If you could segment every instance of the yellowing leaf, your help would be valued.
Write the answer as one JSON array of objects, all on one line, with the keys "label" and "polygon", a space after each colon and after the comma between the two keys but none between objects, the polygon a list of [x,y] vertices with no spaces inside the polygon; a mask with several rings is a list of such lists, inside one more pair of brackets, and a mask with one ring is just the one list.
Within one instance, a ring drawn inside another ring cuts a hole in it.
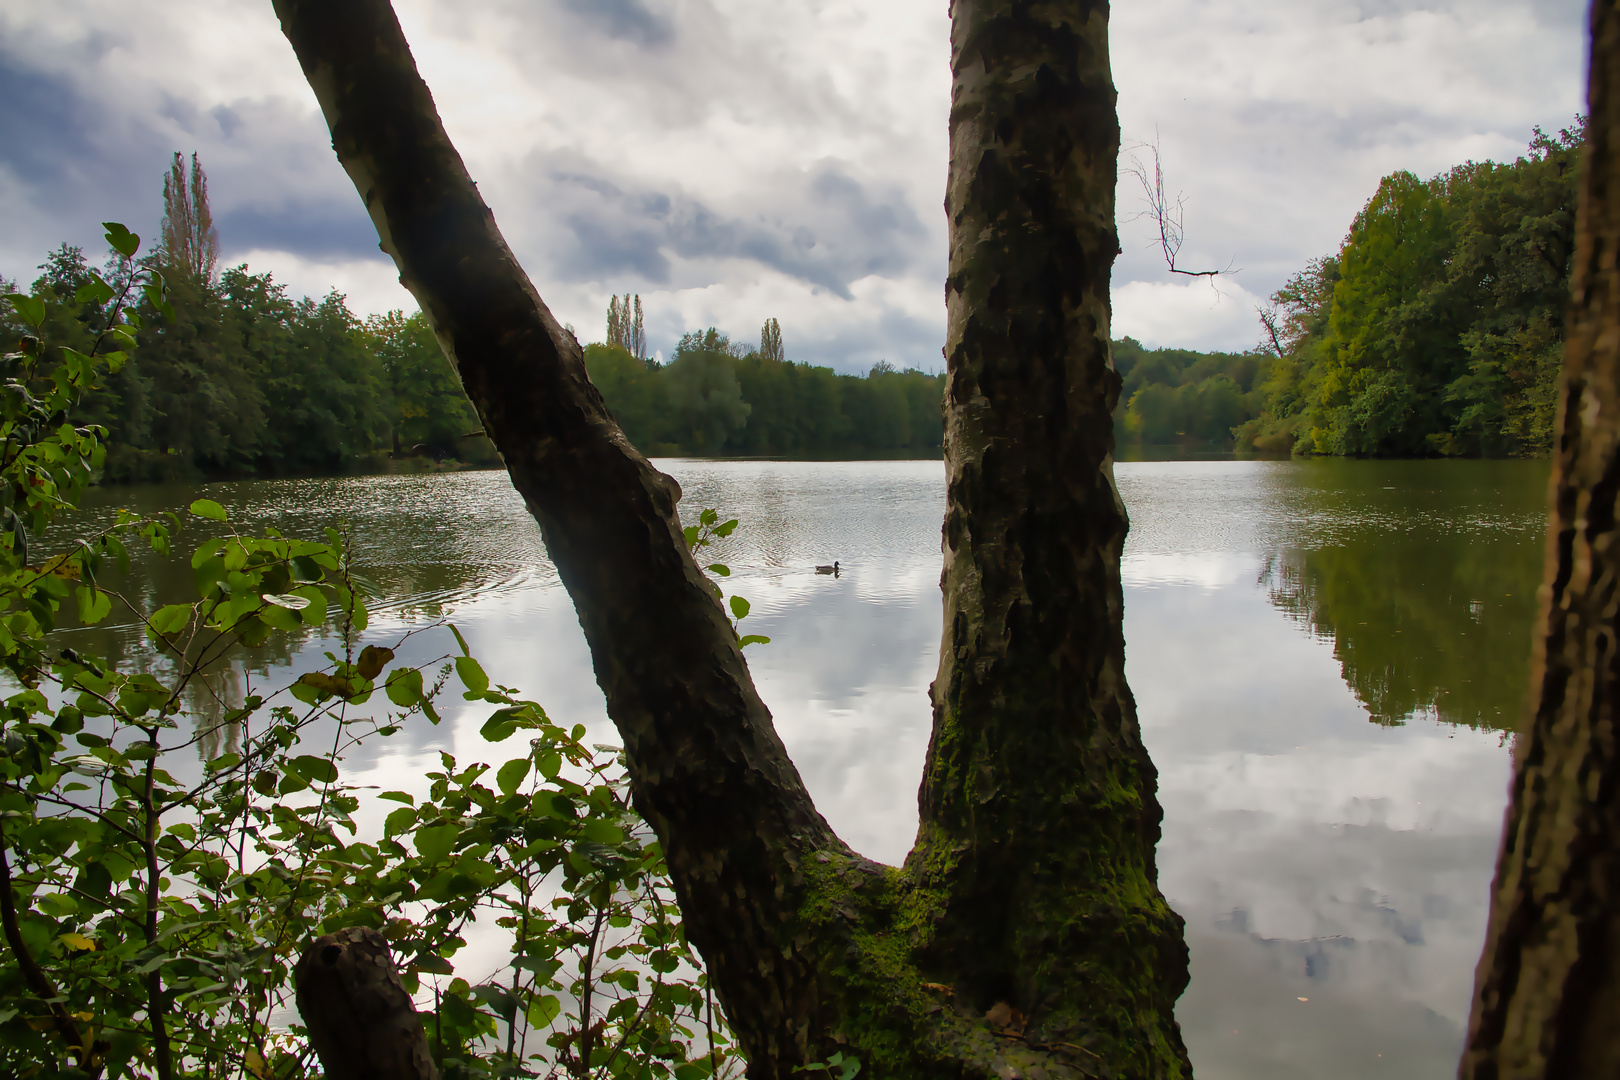
[{"label": "yellowing leaf", "polygon": [[[66,933],[59,936],[58,940],[71,949],[82,951],[94,951],[97,946],[95,941],[83,935],[76,933]],[[93,1018],[88,1013],[79,1018],[87,1020]]]}]

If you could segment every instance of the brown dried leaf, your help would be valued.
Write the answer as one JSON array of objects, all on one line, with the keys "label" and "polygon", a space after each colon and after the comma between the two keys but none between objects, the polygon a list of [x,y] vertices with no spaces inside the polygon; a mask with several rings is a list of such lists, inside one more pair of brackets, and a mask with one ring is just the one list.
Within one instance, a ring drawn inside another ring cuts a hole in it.
[{"label": "brown dried leaf", "polygon": [[374,680],[394,657],[394,652],[390,649],[374,646],[366,646],[361,652],[357,666],[358,673],[363,679]]}]

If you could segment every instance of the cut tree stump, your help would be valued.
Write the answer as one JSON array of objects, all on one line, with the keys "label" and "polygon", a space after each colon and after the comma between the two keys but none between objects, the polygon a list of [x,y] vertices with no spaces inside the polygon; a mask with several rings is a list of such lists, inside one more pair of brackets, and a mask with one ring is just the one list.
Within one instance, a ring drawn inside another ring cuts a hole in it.
[{"label": "cut tree stump", "polygon": [[357,926],[315,939],[306,950],[294,970],[296,1004],[328,1080],[441,1080],[431,1057],[424,1026],[394,967],[386,940],[374,930]]}]

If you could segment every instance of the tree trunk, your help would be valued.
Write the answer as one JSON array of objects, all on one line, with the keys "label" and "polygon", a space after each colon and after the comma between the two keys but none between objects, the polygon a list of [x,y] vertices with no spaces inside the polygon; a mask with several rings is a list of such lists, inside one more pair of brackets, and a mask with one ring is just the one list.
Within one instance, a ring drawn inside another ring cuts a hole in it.
[{"label": "tree trunk", "polygon": [[370,928],[354,927],[314,939],[300,959],[294,970],[296,1002],[327,1080],[441,1080],[432,1059],[424,1026],[397,974],[385,938]]},{"label": "tree trunk", "polygon": [[1616,623],[1620,602],[1620,532],[1615,519],[1620,484],[1620,143],[1620,13],[1614,0],[1596,0],[1591,11],[1590,121],[1579,204],[1565,370],[1554,466],[1546,599],[1536,650],[1537,705],[1530,728],[1519,743],[1485,947],[1476,978],[1476,995],[1460,1075],[1468,1080],[1612,1078],[1620,1074],[1620,793],[1620,748],[1616,741],[1616,705],[1620,700],[1620,668]]},{"label": "tree trunk", "polygon": [[1146,753],[1125,678],[1120,557],[1128,523],[1112,477],[1112,412],[1122,384],[1110,360],[1110,271],[1119,246],[1113,220],[1119,132],[1108,55],[1106,2],[955,1],[953,27],[946,407],[945,623],[918,848],[909,860],[940,904],[929,959],[955,978],[957,1002],[983,1011],[1004,1000],[1024,1014],[1036,1038],[1088,1045],[1129,1076],[1191,1074],[1172,1010],[1188,979],[1181,924],[1157,890],[1154,852],[1160,823],[1155,771]]},{"label": "tree trunk", "polygon": [[1118,560],[1125,520],[1109,475],[1110,412],[1119,384],[1108,363],[1108,274],[1116,246],[1111,220],[1117,131],[1107,64],[1105,4],[957,3],[953,110],[949,618],[918,848],[903,870],[874,864],[849,851],[815,810],[753,686],[729,623],[686,549],[675,509],[680,489],[629,446],[586,376],[578,343],[559,326],[518,266],[447,136],[386,0],[275,0],[275,8],[329,123],[335,148],[535,518],[581,621],[608,709],[623,738],[635,805],[661,837],[690,938],[702,954],[755,1080],[790,1080],[795,1066],[851,1049],[873,1077],[1172,1077],[1188,1073],[1171,1008],[1186,979],[1179,927],[1152,883],[1158,809],[1123,678]]}]

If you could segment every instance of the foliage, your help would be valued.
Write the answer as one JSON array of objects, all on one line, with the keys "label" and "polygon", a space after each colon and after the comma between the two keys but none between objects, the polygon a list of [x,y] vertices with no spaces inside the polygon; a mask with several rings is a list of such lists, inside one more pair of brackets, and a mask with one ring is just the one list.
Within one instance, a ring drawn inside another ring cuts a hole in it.
[{"label": "foliage", "polygon": [[585,347],[587,370],[632,444],[649,454],[828,455],[935,451],[943,442],[943,377],[914,370],[899,371],[881,361],[864,377],[837,374],[830,368],[781,360],[780,328],[771,319],[762,332],[762,350],[744,348],[716,329],[684,334],[669,364],[638,360],[621,348],[595,344]]},{"label": "foliage", "polygon": [[1239,432],[1244,445],[1291,444],[1296,452],[1383,456],[1543,454],[1550,444],[1556,383],[1562,349],[1562,319],[1573,253],[1577,164],[1585,138],[1584,117],[1551,137],[1537,129],[1526,155],[1511,164],[1466,163],[1425,181],[1403,171],[1387,177],[1356,219],[1337,256],[1314,261],[1273,296],[1274,309],[1262,316],[1276,357],[1263,387],[1263,410]]},{"label": "foliage", "polygon": [[1148,350],[1131,337],[1112,343],[1113,360],[1124,383],[1115,413],[1115,441],[1151,444],[1196,443],[1231,445],[1234,429],[1259,413],[1258,383],[1268,375],[1268,358],[1256,353],[1209,353],[1167,348]]},{"label": "foliage", "polygon": [[[109,225],[120,259],[120,287],[91,272],[74,301],[104,305],[107,325],[86,351],[41,342],[54,292],[8,298],[28,334],[5,363],[6,393],[0,400],[0,664],[19,688],[0,705],[0,914],[8,947],[0,964],[0,1073],[17,1076],[310,1077],[314,1066],[296,1028],[272,1029],[296,957],[310,937],[354,924],[379,928],[400,958],[408,991],[432,991],[431,1049],[445,1076],[706,1077],[732,1069],[730,1046],[675,911],[659,846],[630,808],[612,748],[583,746],[584,727],[564,728],[512,689],[494,684],[451,626],[457,649],[423,665],[394,663],[405,640],[442,629],[414,630],[388,647],[360,642],[369,624],[363,584],[337,531],[320,542],[234,531],[216,502],[194,501],[186,527],[210,529],[189,557],[198,599],[155,607],[112,586],[106,564],[126,560],[132,542],[168,556],[182,522],[120,516],[107,531],[31,561],[29,537],[65,510],[102,462],[104,429],[67,425],[62,419],[107,371],[121,366],[144,320],[125,300],[139,283],[152,310],[168,313],[160,275],[132,264],[137,238]],[[525,752],[497,766],[440,755],[425,799],[402,791],[371,796],[344,773],[344,755],[418,721],[432,722],[453,676],[467,699],[494,707],[481,732],[492,745],[521,734]],[[191,692],[231,650],[285,632],[335,636],[327,666],[268,691],[250,685],[241,706],[212,721],[188,711]],[[135,618],[165,661],[144,671],[64,648],[56,629],[68,604],[81,623]],[[510,965],[475,984],[452,960],[479,918],[508,935]],[[377,838],[361,838],[357,817],[369,797],[396,802]],[[697,529],[704,546],[736,526],[710,511]]]},{"label": "foliage", "polygon": [[622,300],[616,295],[611,299],[607,315],[607,327],[606,344],[623,350],[635,359],[644,360],[647,354],[644,324],[644,312],[639,294],[633,295],[627,293]]},{"label": "foliage", "polygon": [[366,319],[360,335],[363,346],[380,361],[392,408],[391,434],[392,452],[396,457],[421,454],[440,460],[454,458],[474,463],[493,465],[499,461],[492,443],[482,434],[479,419],[440,347],[424,315],[419,312],[406,316],[399,310]]},{"label": "foliage", "polygon": [[188,177],[181,154],[176,150],[163,186],[164,213],[160,228],[159,259],[172,278],[181,277],[203,283],[212,283],[216,272],[219,235],[213,225],[207,190],[207,180],[197,154],[193,153]]}]

